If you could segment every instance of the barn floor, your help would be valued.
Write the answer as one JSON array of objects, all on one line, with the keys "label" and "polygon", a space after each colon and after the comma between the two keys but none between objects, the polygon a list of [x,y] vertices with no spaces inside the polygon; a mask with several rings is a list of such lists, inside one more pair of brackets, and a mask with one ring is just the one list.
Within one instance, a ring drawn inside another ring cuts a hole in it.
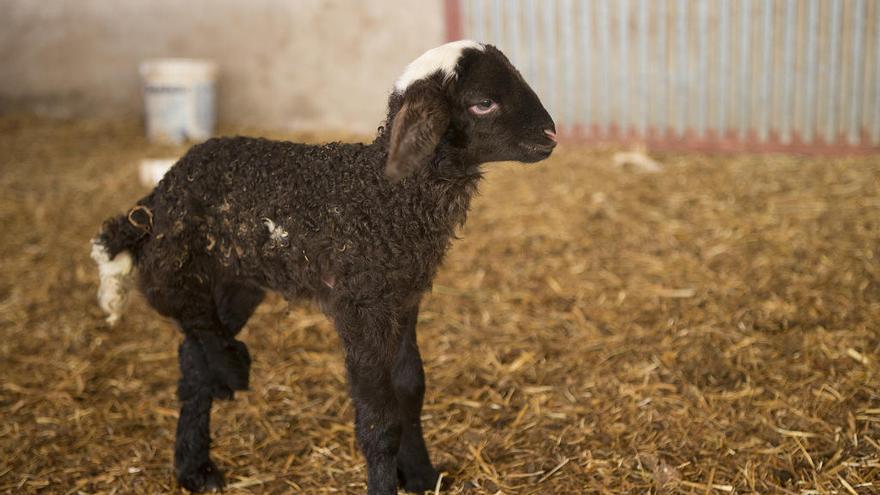
[{"label": "barn floor", "polygon": [[[880,165],[878,157],[846,159],[739,156],[660,155],[665,171],[651,175],[611,166],[611,153],[564,147],[549,161],[537,166],[492,165],[468,221],[422,309],[420,337],[429,383],[423,422],[434,460],[454,482],[444,493],[496,494],[659,493],[875,493],[880,491]],[[127,207],[146,191],[137,184],[135,164],[139,158],[173,156],[183,150],[145,144],[138,123],[56,122],[4,116],[0,130],[0,493],[161,493],[177,491],[171,472],[171,447],[174,435],[177,331],[137,300],[117,328],[105,327],[95,301],[96,276],[87,243],[104,217]],[[313,305],[291,305],[271,297],[242,334],[255,359],[251,391],[215,407],[213,456],[226,471],[231,493],[364,493],[365,471],[355,445],[337,336]]]}]

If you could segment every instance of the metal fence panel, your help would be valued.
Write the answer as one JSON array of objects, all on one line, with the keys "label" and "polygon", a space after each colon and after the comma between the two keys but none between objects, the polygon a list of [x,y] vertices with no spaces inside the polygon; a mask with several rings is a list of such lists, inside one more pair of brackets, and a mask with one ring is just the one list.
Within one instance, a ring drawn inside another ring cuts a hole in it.
[{"label": "metal fence panel", "polygon": [[445,0],[460,15],[452,35],[493,43],[510,56],[545,102],[563,133],[591,140],[641,141],[650,144],[716,149],[784,150],[788,149],[873,150],[880,148],[880,4],[875,0]]}]

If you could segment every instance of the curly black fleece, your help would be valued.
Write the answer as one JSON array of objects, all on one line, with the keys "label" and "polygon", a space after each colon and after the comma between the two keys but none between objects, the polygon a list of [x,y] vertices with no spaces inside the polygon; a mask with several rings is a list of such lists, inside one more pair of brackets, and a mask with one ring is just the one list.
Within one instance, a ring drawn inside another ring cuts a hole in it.
[{"label": "curly black fleece", "polygon": [[[367,305],[378,298],[399,304],[412,295],[427,290],[458,225],[463,223],[480,175],[477,169],[462,165],[454,150],[441,142],[431,165],[394,185],[385,178],[383,168],[386,162],[390,123],[400,102],[393,96],[387,123],[372,144],[331,143],[317,146],[247,137],[215,138],[193,147],[166,175],[151,194],[136,203],[152,212],[151,220],[142,210],[132,210],[132,221],[124,215],[110,219],[99,237],[113,256],[125,249],[131,250],[140,273],[155,281],[168,275],[163,287],[182,285],[181,274],[205,279],[199,285],[218,280],[245,280],[291,297],[343,298]],[[150,291],[152,283],[141,286]]]}]

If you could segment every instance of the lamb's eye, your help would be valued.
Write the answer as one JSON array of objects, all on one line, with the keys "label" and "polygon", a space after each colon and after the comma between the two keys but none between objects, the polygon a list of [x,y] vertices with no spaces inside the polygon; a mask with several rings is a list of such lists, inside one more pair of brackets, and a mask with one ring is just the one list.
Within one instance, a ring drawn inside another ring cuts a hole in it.
[{"label": "lamb's eye", "polygon": [[496,103],[490,99],[484,99],[469,107],[469,111],[477,115],[484,115],[491,112],[496,110],[498,107],[497,103]]}]

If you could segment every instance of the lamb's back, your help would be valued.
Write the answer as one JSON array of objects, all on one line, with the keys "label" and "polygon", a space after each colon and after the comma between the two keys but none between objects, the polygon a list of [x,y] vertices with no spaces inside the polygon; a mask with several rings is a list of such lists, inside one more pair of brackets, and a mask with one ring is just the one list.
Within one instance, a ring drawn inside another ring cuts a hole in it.
[{"label": "lamb's back", "polygon": [[336,143],[313,145],[245,137],[212,139],[193,147],[169,172],[157,189],[157,193],[170,195],[206,206],[236,206],[245,210],[255,204],[265,205],[275,203],[299,206],[313,202],[320,198],[332,199],[344,185],[348,194],[362,194],[368,190],[368,183],[377,182],[378,174],[372,155],[370,147],[362,144]]},{"label": "lamb's back", "polygon": [[[312,145],[243,137],[212,139],[194,147],[169,171],[146,201],[154,213],[153,238],[159,237],[157,245],[182,246],[191,254],[206,253],[238,273],[273,267],[301,272],[303,263],[313,263],[327,253],[356,247],[348,239],[366,235],[360,228],[370,229],[359,218],[368,218],[387,187],[381,175],[381,151],[364,144],[335,143]],[[276,267],[278,263],[297,266]]]}]

